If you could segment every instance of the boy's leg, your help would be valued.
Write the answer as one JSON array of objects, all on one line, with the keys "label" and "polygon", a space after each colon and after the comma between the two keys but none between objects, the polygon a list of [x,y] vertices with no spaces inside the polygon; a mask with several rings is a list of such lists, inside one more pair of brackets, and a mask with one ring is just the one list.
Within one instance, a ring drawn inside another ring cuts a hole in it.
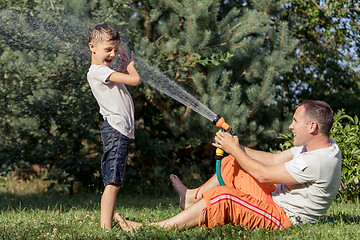
[{"label": "boy's leg", "polygon": [[124,172],[125,168],[125,159],[127,155],[130,142],[129,138],[123,135],[118,131],[111,127],[107,120],[105,120],[100,130],[103,143],[104,147],[104,151],[101,162],[102,166],[101,170],[102,170],[103,181],[105,186],[101,201],[101,227],[107,229],[111,229],[112,225],[113,216],[116,203],[116,198],[119,191],[120,187],[123,183]]},{"label": "boy's leg", "polygon": [[103,194],[102,193],[101,206],[101,228],[103,228],[109,230],[112,228],[112,224],[114,211],[116,203],[116,199],[120,186],[111,184],[108,184],[105,188]]}]

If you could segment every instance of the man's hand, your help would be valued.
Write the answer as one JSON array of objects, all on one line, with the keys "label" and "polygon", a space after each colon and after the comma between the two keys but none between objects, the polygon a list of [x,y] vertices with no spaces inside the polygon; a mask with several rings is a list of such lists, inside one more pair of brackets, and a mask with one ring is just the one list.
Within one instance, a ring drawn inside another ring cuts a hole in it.
[{"label": "man's hand", "polygon": [[121,48],[119,48],[119,52],[118,55],[120,59],[119,62],[120,63],[119,72],[124,73],[128,72],[127,71],[127,66],[131,64],[134,65],[134,54],[132,50],[131,53],[131,58],[128,57],[127,51],[124,46],[121,46]]},{"label": "man's hand", "polygon": [[212,143],[213,146],[217,147],[222,149],[229,154],[233,154],[236,150],[240,148],[238,137],[236,136],[231,135],[230,133],[219,130],[216,134],[215,138],[215,143]]}]

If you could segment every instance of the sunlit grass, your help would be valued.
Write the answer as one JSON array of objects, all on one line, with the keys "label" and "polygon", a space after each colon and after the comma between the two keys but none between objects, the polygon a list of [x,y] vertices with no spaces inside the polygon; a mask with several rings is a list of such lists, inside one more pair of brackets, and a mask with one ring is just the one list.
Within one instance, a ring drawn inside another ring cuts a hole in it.
[{"label": "sunlit grass", "polygon": [[[285,230],[272,231],[264,230],[246,230],[240,227],[235,227],[228,225],[222,228],[218,227],[210,230],[203,227],[196,228],[180,232],[175,230],[169,231],[148,226],[143,227],[131,234],[122,231],[116,222],[112,231],[104,231],[100,229],[100,202],[101,192],[87,193],[79,193],[72,195],[63,195],[51,193],[38,193],[29,191],[23,194],[10,192],[4,184],[0,191],[0,239],[286,239],[359,239],[360,231],[359,225],[360,219],[360,209],[359,200],[351,203],[337,202],[333,203],[325,220],[312,226],[308,225],[300,226]],[[146,194],[132,192],[128,189],[122,189],[119,194],[116,211],[126,218],[135,221],[146,223],[162,220],[172,216],[180,211],[177,195],[171,188],[166,195]]]}]

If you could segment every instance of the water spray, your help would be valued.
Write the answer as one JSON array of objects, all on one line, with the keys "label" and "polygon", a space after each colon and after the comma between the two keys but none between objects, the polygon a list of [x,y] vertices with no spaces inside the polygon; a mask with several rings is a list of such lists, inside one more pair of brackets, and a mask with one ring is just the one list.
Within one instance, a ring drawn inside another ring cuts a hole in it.
[{"label": "water spray", "polygon": [[[227,132],[232,133],[232,129],[228,126],[230,125],[225,122],[224,118],[219,115],[217,115],[197,99],[186,91],[158,69],[156,67],[149,65],[146,61],[136,56],[136,62],[141,64],[141,68],[138,69],[142,77],[142,81],[157,90],[167,95],[193,110],[209,120],[212,121],[213,124]],[[215,156],[216,164],[216,174],[219,182],[221,186],[226,186],[221,176],[221,161],[224,155],[224,151],[217,147]],[[145,71],[144,74],[140,72]]]}]

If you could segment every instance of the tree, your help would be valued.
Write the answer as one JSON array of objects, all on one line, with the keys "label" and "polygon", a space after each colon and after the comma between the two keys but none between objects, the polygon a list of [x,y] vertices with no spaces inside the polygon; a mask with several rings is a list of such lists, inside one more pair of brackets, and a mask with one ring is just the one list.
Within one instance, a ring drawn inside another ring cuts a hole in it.
[{"label": "tree", "polygon": [[328,102],[334,110],[345,108],[349,114],[358,114],[360,111],[358,104],[360,91],[359,84],[360,75],[359,70],[360,52],[359,43],[360,37],[359,6],[357,1],[349,1],[345,0],[333,1],[296,1],[290,2],[287,6],[287,10],[282,19],[288,20],[291,24],[295,37],[299,40],[299,45],[294,57],[297,59],[297,63],[291,72],[284,76],[282,87],[287,93],[286,97],[291,102],[304,99],[320,99]]},{"label": "tree", "polygon": [[[221,114],[232,127],[243,143],[260,148],[269,147],[270,139],[274,139],[283,127],[282,121],[288,113],[282,107],[282,101],[276,97],[283,91],[277,87],[281,81],[280,76],[291,70],[294,63],[290,54],[295,50],[296,42],[289,33],[288,23],[280,19],[284,1],[249,1],[248,6],[240,8],[228,7],[225,1],[176,1],[170,0],[150,1],[131,1],[137,17],[133,19],[136,26],[131,29],[140,29],[144,34],[135,36],[135,51],[187,90],[216,113]],[[164,166],[165,170],[169,170],[169,160],[180,161],[184,154],[188,154],[188,158],[198,162],[205,158],[206,164],[213,166],[212,156],[215,150],[209,145],[216,130],[208,120],[189,111],[186,107],[174,101],[168,100],[164,103],[166,96],[160,95],[157,90],[145,89],[144,105],[138,106],[137,112],[142,112],[144,133],[147,129],[151,138],[157,137],[163,141],[181,148],[176,151],[163,152],[169,157],[156,166]],[[160,118],[164,126],[169,126],[169,130],[156,132],[154,128],[154,115],[157,122]],[[182,146],[174,144],[183,137],[193,142]],[[144,150],[151,145],[150,136],[148,143],[141,139],[144,144],[136,145]],[[146,82],[152,72],[145,72],[141,75]],[[150,105],[155,106],[148,116],[144,110]]]}]

